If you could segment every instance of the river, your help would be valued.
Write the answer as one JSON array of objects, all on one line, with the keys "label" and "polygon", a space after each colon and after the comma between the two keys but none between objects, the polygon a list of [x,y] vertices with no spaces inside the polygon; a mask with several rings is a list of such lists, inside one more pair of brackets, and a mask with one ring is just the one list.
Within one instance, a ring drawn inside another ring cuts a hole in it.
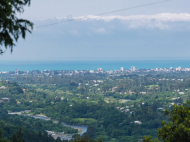
[{"label": "river", "polygon": [[[51,120],[51,119],[45,116],[39,115],[34,115],[24,114],[22,113],[26,111],[21,111],[23,112],[8,112],[8,114],[13,114],[11,115],[16,114],[18,114],[19,115],[33,117],[37,119],[50,120]],[[73,125],[71,125],[63,123],[62,124],[63,126],[70,127],[75,129],[82,130],[82,132],[78,134],[83,135],[86,131],[87,133],[87,128],[89,127],[85,126]],[[69,134],[67,135],[66,135],[62,137],[61,138],[61,139],[68,140],[72,139],[72,136],[75,134]]]}]

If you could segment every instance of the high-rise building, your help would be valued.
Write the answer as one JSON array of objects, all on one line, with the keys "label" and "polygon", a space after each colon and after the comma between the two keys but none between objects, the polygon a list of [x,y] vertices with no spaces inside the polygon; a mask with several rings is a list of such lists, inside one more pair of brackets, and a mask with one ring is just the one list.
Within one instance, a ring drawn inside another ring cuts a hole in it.
[{"label": "high-rise building", "polygon": [[102,71],[102,68],[97,68],[98,73],[99,72]]},{"label": "high-rise building", "polygon": [[29,74],[29,71],[26,71],[27,75]]},{"label": "high-rise building", "polygon": [[91,70],[88,72],[93,73],[94,73],[94,70]]},{"label": "high-rise building", "polygon": [[18,75],[19,73],[19,69],[15,69],[15,74]]},{"label": "high-rise building", "polygon": [[124,68],[122,66],[121,69],[122,73],[124,70]]},{"label": "high-rise building", "polygon": [[177,70],[175,71],[180,71],[181,69],[181,67],[179,67],[175,69]]},{"label": "high-rise building", "polygon": [[131,66],[131,71],[135,71],[135,69],[136,71],[135,66]]}]

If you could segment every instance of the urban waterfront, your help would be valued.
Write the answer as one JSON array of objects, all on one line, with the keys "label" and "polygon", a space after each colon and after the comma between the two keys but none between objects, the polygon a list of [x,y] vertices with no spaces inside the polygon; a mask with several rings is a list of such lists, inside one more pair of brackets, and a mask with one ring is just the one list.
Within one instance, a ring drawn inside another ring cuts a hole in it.
[{"label": "urban waterfront", "polygon": [[188,59],[178,59],[180,60],[174,59],[176,60],[130,60],[132,61],[126,60],[100,60],[94,61],[96,60],[84,61],[2,61],[0,64],[0,72],[5,71],[15,71],[13,70],[18,69],[21,71],[28,71],[37,70],[41,71],[48,70],[96,70],[97,68],[101,68],[105,71],[113,70],[120,70],[121,66],[125,69],[131,69],[131,66],[135,66],[136,69],[145,69],[164,68],[168,68],[172,67],[176,68],[180,66],[180,67],[185,68],[190,68],[190,60]]}]

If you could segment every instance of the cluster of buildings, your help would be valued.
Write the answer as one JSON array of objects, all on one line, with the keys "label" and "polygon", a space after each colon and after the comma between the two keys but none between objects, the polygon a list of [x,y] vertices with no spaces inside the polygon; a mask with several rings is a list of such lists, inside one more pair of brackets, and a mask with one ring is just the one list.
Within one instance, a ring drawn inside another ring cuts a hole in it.
[{"label": "cluster of buildings", "polygon": [[[126,107],[116,107],[116,109],[118,109],[122,112],[124,113],[131,112],[129,113],[131,114],[135,114],[134,113],[133,111],[130,112],[129,105],[128,107],[127,105]],[[142,124],[142,122],[140,121],[133,121],[135,122],[131,122],[129,123]],[[134,105],[131,105],[130,107],[134,107]]]},{"label": "cluster of buildings", "polygon": [[[131,66],[131,69],[129,70],[125,70],[128,71],[135,72],[136,70],[135,66]],[[123,66],[122,68],[121,66],[121,72],[124,72],[125,71]]]},{"label": "cluster of buildings", "polygon": [[155,68],[150,70],[157,71],[161,72],[161,71],[165,72],[169,72],[174,71],[172,72],[179,71],[190,71],[190,68],[183,68],[179,67],[175,68],[172,67],[168,68]]},{"label": "cluster of buildings", "polygon": [[3,103],[9,101],[9,98],[5,97],[3,98],[1,98],[0,103]]},{"label": "cluster of buildings", "polygon": [[73,75],[77,74],[94,73],[102,73],[113,74],[124,73],[141,72],[149,72],[153,71],[158,72],[173,72],[186,71],[190,71],[190,68],[180,68],[182,67],[174,68],[173,67],[167,68],[162,68],[146,69],[136,69],[135,66],[131,66],[131,68],[129,69],[124,69],[124,67],[121,67],[120,70],[116,70],[112,71],[113,70],[107,71],[105,71],[101,68],[97,68],[97,70],[67,70],[53,71],[47,70],[41,71],[37,70],[31,71],[19,71],[19,69],[15,69],[15,71],[5,72],[0,72],[0,74],[4,74],[17,75],[35,75],[39,76],[40,75],[50,76],[59,75],[57,76],[64,75]]}]

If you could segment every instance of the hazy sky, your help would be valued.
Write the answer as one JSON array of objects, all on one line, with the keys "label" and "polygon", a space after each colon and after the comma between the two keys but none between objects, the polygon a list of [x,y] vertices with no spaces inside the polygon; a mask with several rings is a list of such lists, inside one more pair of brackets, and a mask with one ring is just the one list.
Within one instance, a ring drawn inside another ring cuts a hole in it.
[{"label": "hazy sky", "polygon": [[94,1],[84,0],[32,0],[30,7],[26,7],[24,14],[20,17],[26,18],[32,21],[36,27],[57,22],[78,18],[78,20],[41,28],[34,28],[33,33],[26,36],[26,40],[20,39],[16,45],[12,54],[8,51],[2,56],[0,56],[0,60],[60,60],[83,59],[125,59],[148,58],[161,58],[166,57],[170,58],[177,57],[190,57],[190,7],[189,9],[190,1],[188,0],[173,0],[163,3],[158,4],[124,11],[100,16],[92,16],[97,14],[141,5],[160,1],[158,0],[98,0]]}]

